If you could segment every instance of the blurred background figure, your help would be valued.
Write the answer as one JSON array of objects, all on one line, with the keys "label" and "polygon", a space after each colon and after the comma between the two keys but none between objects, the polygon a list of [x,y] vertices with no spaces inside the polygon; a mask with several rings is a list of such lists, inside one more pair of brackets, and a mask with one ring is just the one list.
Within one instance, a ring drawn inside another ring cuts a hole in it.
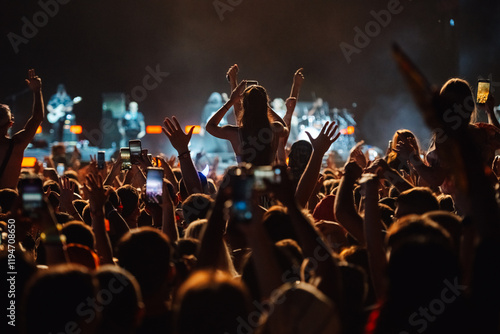
[{"label": "blurred background figure", "polygon": [[122,138],[120,144],[122,148],[128,146],[129,140],[140,139],[146,134],[145,128],[144,115],[138,111],[138,103],[133,101],[129,103],[129,108],[125,113],[122,119],[118,120],[118,128]]}]

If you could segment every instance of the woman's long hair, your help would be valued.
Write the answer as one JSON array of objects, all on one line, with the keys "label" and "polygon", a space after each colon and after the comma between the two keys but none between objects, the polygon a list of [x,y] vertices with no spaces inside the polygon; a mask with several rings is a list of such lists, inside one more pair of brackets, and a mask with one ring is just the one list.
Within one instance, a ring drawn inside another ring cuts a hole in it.
[{"label": "woman's long hair", "polygon": [[263,127],[270,127],[270,122],[268,116],[268,105],[269,101],[267,92],[263,86],[253,85],[245,89],[243,96],[243,112],[240,120],[242,129],[244,133],[249,133],[256,132]]},{"label": "woman's long hair", "polygon": [[240,121],[240,133],[243,153],[242,156],[243,161],[258,165],[266,165],[271,164],[274,158],[272,144],[273,138],[273,134],[268,114],[268,105],[269,101],[267,93],[264,87],[256,85],[252,85],[245,90],[243,94],[243,112]]}]

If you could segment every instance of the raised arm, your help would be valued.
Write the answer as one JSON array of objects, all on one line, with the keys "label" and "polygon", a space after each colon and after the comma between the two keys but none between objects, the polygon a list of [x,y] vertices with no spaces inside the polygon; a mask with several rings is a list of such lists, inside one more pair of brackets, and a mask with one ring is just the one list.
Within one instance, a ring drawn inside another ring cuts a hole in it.
[{"label": "raised arm", "polygon": [[294,98],[298,99],[301,87],[304,80],[304,75],[302,74],[303,68],[299,68],[295,73],[294,75],[293,82],[291,90],[290,97],[294,97]]},{"label": "raised arm", "polygon": [[25,125],[24,129],[17,133],[15,136],[18,140],[26,146],[29,144],[35,135],[38,127],[42,122],[44,118],[44,106],[42,90],[42,83],[40,78],[35,74],[35,70],[31,69],[28,72],[28,79],[25,80],[28,86],[33,93],[33,104],[32,115]]},{"label": "raised arm", "polygon": [[338,128],[335,122],[327,122],[323,127],[320,133],[316,139],[313,139],[311,135],[307,132],[306,133],[308,136],[313,147],[313,153],[310,158],[309,162],[297,186],[295,194],[298,203],[301,207],[305,207],[317,183],[323,157],[333,142],[338,139],[340,133],[337,132]]},{"label": "raised arm", "polygon": [[[232,93],[237,87],[238,86],[237,75],[239,71],[239,68],[237,64],[233,64],[229,69],[226,75],[226,77],[228,80],[230,84],[230,89]],[[241,103],[235,103],[233,108],[237,126],[240,126],[240,122],[241,116],[243,111]]]},{"label": "raised arm", "polygon": [[408,182],[405,178],[394,169],[390,167],[384,159],[377,159],[365,170],[370,173],[376,173],[380,176],[385,178],[390,183],[400,192],[402,192],[413,188],[413,185]]},{"label": "raised arm", "polygon": [[109,192],[104,189],[102,177],[99,175],[95,176],[92,174],[88,174],[83,188],[86,193],[89,200],[92,223],[92,228],[95,234],[96,240],[96,248],[101,260],[101,264],[114,264],[111,243],[105,227],[105,205]]},{"label": "raised arm", "polygon": [[333,300],[337,305],[341,305],[340,296],[340,289],[341,283],[336,260],[332,255],[332,251],[324,242],[311,222],[306,219],[302,212],[302,208],[295,199],[293,195],[293,186],[292,182],[289,178],[285,168],[281,168],[282,179],[281,183],[275,184],[268,184],[268,187],[287,208],[296,234],[304,255],[307,258],[312,262],[317,264],[316,275],[319,280],[316,285],[322,292]]},{"label": "raised arm", "polygon": [[382,300],[385,295],[385,275],[387,264],[386,252],[384,243],[383,226],[381,220],[378,204],[379,197],[378,193],[379,185],[378,177],[374,174],[366,174],[360,181],[364,195],[365,205],[364,226],[364,232],[368,253],[368,257],[370,269],[370,274],[376,295],[378,300]]},{"label": "raised arm", "polygon": [[164,179],[163,184],[162,205],[162,232],[166,234],[171,242],[175,242],[179,239],[179,235],[178,230],[176,224],[175,213],[175,209],[173,200],[170,195],[168,187],[168,181]]},{"label": "raised arm", "polygon": [[228,126],[220,127],[219,124],[224,116],[233,105],[240,104],[241,106],[240,100],[246,85],[246,81],[242,81],[232,92],[229,100],[209,119],[206,125],[206,131],[212,135],[218,138],[230,140],[233,132],[232,131],[233,126]]},{"label": "raised arm", "polygon": [[335,200],[334,211],[337,222],[343,226],[362,246],[365,245],[365,240],[363,230],[363,218],[361,217],[356,209],[353,192],[355,183],[362,173],[361,167],[355,161],[350,161],[345,166],[345,172],[340,182]]},{"label": "raised arm", "polygon": [[194,127],[192,127],[186,135],[182,129],[175,115],[172,120],[165,118],[163,131],[166,135],[178,153],[183,181],[189,194],[198,193],[203,193],[201,182],[193,162],[191,158],[188,146],[193,133]]}]

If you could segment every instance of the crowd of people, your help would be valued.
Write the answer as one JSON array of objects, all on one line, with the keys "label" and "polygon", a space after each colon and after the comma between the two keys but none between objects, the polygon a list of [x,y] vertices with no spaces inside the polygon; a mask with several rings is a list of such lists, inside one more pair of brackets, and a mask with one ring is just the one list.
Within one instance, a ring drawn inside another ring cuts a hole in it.
[{"label": "crowd of people", "polygon": [[[325,124],[316,138],[308,133],[309,140],[287,144],[292,116],[304,78],[301,68],[294,75],[290,96],[286,101],[286,114],[282,118],[271,109],[266,88],[237,81],[238,65],[233,66],[226,72],[232,91],[228,100],[206,123],[207,133],[230,142],[239,163],[221,174],[214,165],[206,176],[198,171],[189,148],[193,128],[186,133],[175,116],[165,118],[163,132],[178,154],[175,158],[142,154],[132,160],[131,169],[124,169],[120,156],[100,167],[94,156],[88,164],[80,162],[77,156],[60,160],[68,167],[62,176],[52,168],[21,169],[23,153],[45,116],[41,79],[30,69],[27,83],[33,94],[33,114],[22,130],[11,136],[7,133],[15,120],[7,105],[0,105],[0,184],[1,260],[3,309],[8,313],[2,320],[2,333],[176,333],[180,334],[215,333],[496,333],[500,331],[500,241],[499,192],[500,160],[494,154],[500,147],[500,127],[494,114],[492,94],[486,104],[476,105],[471,87],[466,81],[453,77],[435,92],[416,91],[420,109],[433,132],[432,146],[426,151],[412,132],[402,128],[395,133],[385,156],[371,161],[363,150],[363,141],[354,146],[344,166],[338,166],[323,158],[340,134],[334,121]],[[148,169],[163,171],[163,185],[160,198],[147,197]],[[473,115],[480,108],[490,115],[490,124],[474,122]],[[235,125],[219,125],[232,106],[237,120]],[[63,146],[54,146],[52,160],[65,155]]]}]

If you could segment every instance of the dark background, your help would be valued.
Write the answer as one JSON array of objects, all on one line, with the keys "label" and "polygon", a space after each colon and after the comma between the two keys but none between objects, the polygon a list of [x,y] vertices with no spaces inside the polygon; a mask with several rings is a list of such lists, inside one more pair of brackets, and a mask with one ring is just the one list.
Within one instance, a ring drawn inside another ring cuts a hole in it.
[{"label": "dark background", "polygon": [[[14,1],[1,0],[0,101],[11,105],[16,114],[17,130],[29,116],[31,97],[25,90],[24,79],[28,68],[35,68],[43,80],[46,102],[54,92],[58,83],[65,83],[69,94],[83,96],[83,101],[74,109],[78,122],[88,131],[100,128],[102,92],[123,92],[129,94],[135,86],[141,85],[148,66],[170,73],[139,105],[147,124],[160,124],[165,116],[177,115],[182,124],[199,124],[201,111],[211,92],[230,92],[224,75],[231,64],[238,63],[240,67],[240,79],[256,79],[267,88],[271,98],[288,96],[293,74],[297,68],[304,67],[305,81],[300,97],[301,101],[312,100],[314,94],[326,100],[331,107],[356,107],[353,112],[358,125],[356,137],[383,148],[397,128],[407,128],[415,132],[425,144],[428,139],[428,132],[419,116],[391,57],[390,48],[392,40],[400,43],[431,81],[440,85],[453,76],[463,77],[474,85],[479,76],[497,79],[500,69],[500,1],[446,0],[401,0],[402,12],[392,16],[390,23],[358,54],[353,54],[350,64],[346,61],[339,46],[342,41],[354,45],[354,27],[364,28],[367,23],[374,20],[369,11],[386,9],[390,1],[334,0],[219,0],[233,9],[224,13],[221,21],[212,0],[181,1],[73,0],[59,6],[58,13],[15,53],[7,37],[9,31],[21,35],[24,16],[33,23],[33,15],[42,10],[39,1],[18,0]],[[146,142],[157,143],[159,149],[169,151],[170,147],[163,135],[147,135]],[[18,94],[16,102],[11,99],[13,94]],[[454,20],[456,26],[450,26],[450,19]]]}]

